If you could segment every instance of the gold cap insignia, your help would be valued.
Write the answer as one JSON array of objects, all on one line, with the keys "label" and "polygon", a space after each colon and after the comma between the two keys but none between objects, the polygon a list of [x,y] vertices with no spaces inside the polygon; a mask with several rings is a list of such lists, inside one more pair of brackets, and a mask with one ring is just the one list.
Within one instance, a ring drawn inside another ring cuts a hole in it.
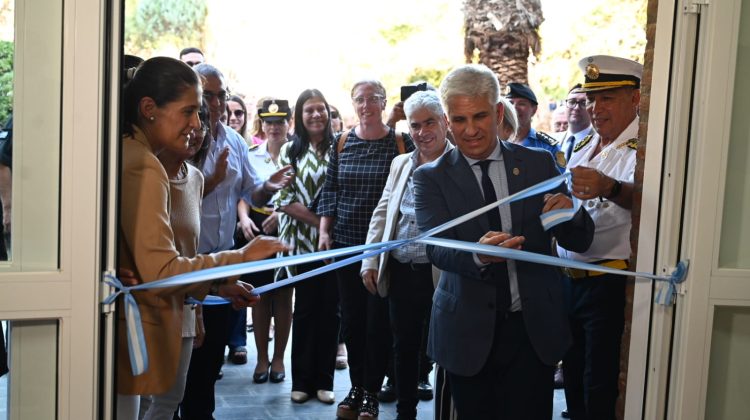
[{"label": "gold cap insignia", "polygon": [[508,95],[511,93],[511,89],[509,85],[506,85],[503,90],[503,95],[507,96]]},{"label": "gold cap insignia", "polygon": [[587,78],[594,80],[598,79],[598,78],[600,74],[599,67],[595,64],[591,63],[586,66],[585,73]]},{"label": "gold cap insignia", "polygon": [[275,102],[271,104],[270,104],[268,108],[269,113],[277,113],[279,109],[279,107]]}]

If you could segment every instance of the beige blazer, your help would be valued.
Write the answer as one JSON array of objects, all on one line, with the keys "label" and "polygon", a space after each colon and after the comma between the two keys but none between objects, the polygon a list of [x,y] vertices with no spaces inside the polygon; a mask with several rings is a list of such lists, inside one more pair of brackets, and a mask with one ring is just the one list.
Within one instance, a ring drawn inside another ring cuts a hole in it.
[{"label": "beige blazer", "polygon": [[[392,240],[395,234],[400,214],[400,205],[409,178],[412,174],[413,165],[412,156],[416,151],[410,153],[397,156],[392,162],[389,175],[382,195],[372,215],[366,240],[366,244]],[[388,251],[362,261],[361,274],[368,269],[374,269],[378,271],[377,291],[380,296],[387,297],[390,284],[390,280],[387,269]],[[441,272],[433,266],[433,282],[436,286]],[[450,144],[446,150],[453,149]]]},{"label": "beige blazer", "polygon": [[[122,142],[122,161],[121,174],[119,260],[120,267],[132,270],[141,282],[150,282],[179,274],[220,265],[239,263],[243,260],[241,251],[235,250],[189,258],[181,256],[176,249],[174,234],[170,222],[170,189],[167,175],[142,132],[136,128],[134,137],[124,136]],[[183,303],[186,295],[202,300],[210,287],[210,283],[201,283],[193,285],[133,292],[139,307],[149,359],[149,369],[140,376],[132,376],[127,346],[125,320],[121,300],[118,300],[119,312],[117,378],[117,392],[125,395],[146,394],[161,394],[170,389],[175,381],[180,353],[182,326]]]}]

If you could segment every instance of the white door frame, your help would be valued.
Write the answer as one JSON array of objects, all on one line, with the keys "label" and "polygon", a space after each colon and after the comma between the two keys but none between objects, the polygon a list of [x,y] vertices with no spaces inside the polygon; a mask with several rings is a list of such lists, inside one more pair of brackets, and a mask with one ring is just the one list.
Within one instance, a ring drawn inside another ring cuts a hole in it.
[{"label": "white door frame", "polygon": [[[57,394],[55,412],[58,419],[91,419],[99,417],[99,340],[101,256],[102,250],[102,210],[103,100],[106,96],[103,81],[104,21],[105,3],[98,0],[77,0],[52,3],[62,5],[61,30],[58,38],[36,38],[33,32],[17,34],[17,41],[23,42],[24,50],[16,49],[16,55],[27,69],[44,68],[46,60],[55,60],[55,54],[34,62],[24,61],[22,55],[58,39],[60,44],[61,72],[58,78],[61,88],[59,134],[43,140],[60,147],[59,156],[52,156],[53,166],[48,167],[28,150],[14,151],[14,221],[14,252],[14,261],[2,268],[0,275],[0,319],[20,320],[41,319],[59,320],[57,334],[48,334],[46,342],[57,343]],[[46,174],[59,174],[59,213],[55,201],[29,188],[24,179],[26,173]],[[34,72],[25,70],[21,76],[24,84],[16,87],[15,113],[20,115],[34,107],[44,107],[23,91],[41,81],[33,79]],[[51,3],[43,0],[16,0],[16,9],[26,13],[24,19],[34,19],[47,13]],[[55,240],[42,242],[32,239],[41,216],[59,220],[59,231],[51,233]],[[57,267],[35,269],[33,247],[53,247],[58,261]],[[31,418],[24,415],[24,404],[33,404],[34,395],[20,395],[22,406],[10,407],[10,418]],[[30,144],[31,128],[24,134],[22,128],[13,141],[23,147]],[[20,382],[33,376],[21,369],[11,371],[11,381]],[[24,347],[24,342],[15,342],[14,346]]]}]

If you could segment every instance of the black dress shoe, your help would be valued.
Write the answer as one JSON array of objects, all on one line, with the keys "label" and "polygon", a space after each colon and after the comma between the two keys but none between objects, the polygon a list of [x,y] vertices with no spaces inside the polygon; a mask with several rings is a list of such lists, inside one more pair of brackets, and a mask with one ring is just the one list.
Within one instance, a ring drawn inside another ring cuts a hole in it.
[{"label": "black dress shoe", "polygon": [[273,383],[279,383],[285,380],[285,373],[284,371],[278,372],[271,371],[270,374],[270,381]]},{"label": "black dress shoe", "polygon": [[388,403],[396,401],[397,397],[395,392],[395,388],[392,383],[390,378],[388,378],[377,395],[377,399],[381,402]]},{"label": "black dress shoe", "polygon": [[263,371],[265,372],[258,373],[254,373],[253,376],[253,382],[260,384],[263,383],[267,382],[269,380],[269,376],[268,371]]},{"label": "black dress shoe", "polygon": [[222,379],[224,375],[223,370],[220,370],[217,375],[217,376],[216,380],[220,380]]},{"label": "black dress shoe", "polygon": [[563,409],[565,410],[562,410],[561,415],[562,418],[566,418],[566,419],[570,418],[570,415],[567,409]]},{"label": "black dress shoe", "polygon": [[431,385],[428,380],[420,380],[417,385],[417,396],[419,400],[424,401],[433,400],[433,389]]}]

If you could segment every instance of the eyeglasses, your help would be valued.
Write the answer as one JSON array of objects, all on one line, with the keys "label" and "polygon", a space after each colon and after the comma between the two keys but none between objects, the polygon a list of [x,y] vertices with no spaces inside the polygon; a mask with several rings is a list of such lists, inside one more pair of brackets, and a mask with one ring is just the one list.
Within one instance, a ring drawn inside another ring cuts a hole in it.
[{"label": "eyeglasses", "polygon": [[354,103],[358,105],[367,104],[373,104],[381,102],[384,98],[384,96],[380,95],[372,95],[374,96],[368,97],[359,96],[353,98]]},{"label": "eyeglasses", "polygon": [[203,98],[208,102],[210,102],[214,97],[218,98],[219,102],[226,102],[228,98],[228,95],[226,91],[221,91],[218,93],[213,92],[209,91],[204,91],[203,94]]},{"label": "eyeglasses", "polygon": [[338,119],[339,117],[339,116],[338,112],[334,111],[331,111],[330,114],[330,118],[333,119]]},{"label": "eyeglasses", "polygon": [[237,109],[232,112],[231,113],[237,118],[244,117],[245,115],[245,111],[241,109]]},{"label": "eyeglasses", "polygon": [[579,100],[577,101],[573,99],[567,99],[565,103],[567,108],[571,109],[575,109],[576,107],[577,106],[583,109],[585,109],[587,105],[587,100],[585,99]]}]

